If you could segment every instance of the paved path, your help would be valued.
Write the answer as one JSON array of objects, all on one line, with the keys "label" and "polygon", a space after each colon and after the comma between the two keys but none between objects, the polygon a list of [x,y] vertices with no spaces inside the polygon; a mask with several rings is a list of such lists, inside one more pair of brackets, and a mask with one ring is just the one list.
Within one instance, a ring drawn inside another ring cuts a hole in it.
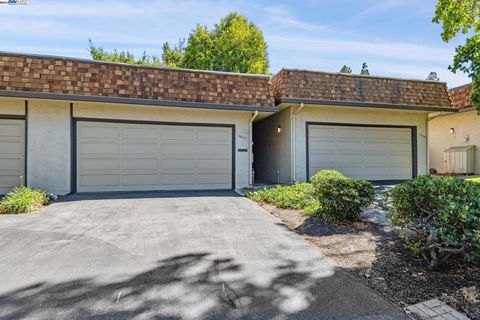
[{"label": "paved path", "polygon": [[0,217],[0,319],[266,319],[406,319],[403,313],[345,272],[337,269],[313,247],[251,201],[229,192],[197,193],[127,193],[100,195],[74,195],[52,205],[39,214]]}]

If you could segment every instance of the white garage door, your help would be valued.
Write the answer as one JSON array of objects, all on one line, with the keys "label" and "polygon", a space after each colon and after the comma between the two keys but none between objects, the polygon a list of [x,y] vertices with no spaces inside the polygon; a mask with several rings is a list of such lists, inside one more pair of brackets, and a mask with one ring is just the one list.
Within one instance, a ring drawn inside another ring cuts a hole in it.
[{"label": "white garage door", "polygon": [[325,169],[335,169],[350,177],[357,179],[378,180],[398,180],[411,179],[413,170],[412,153],[412,128],[404,128],[366,127],[322,125],[308,124],[308,171],[310,177],[320,170]]},{"label": "white garage door", "polygon": [[220,189],[232,189],[232,127],[168,125],[122,123],[77,121],[77,192],[108,191]]},{"label": "white garage door", "polygon": [[25,120],[11,119],[0,119],[0,194],[4,194],[11,190],[16,186],[20,185],[24,182],[25,158]]}]

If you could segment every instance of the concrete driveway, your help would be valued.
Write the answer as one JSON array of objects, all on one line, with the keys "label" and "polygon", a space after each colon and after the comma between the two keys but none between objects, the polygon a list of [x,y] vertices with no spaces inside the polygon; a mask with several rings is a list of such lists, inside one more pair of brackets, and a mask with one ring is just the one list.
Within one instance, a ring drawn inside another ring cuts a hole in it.
[{"label": "concrete driveway", "polygon": [[293,319],[406,319],[404,314],[370,289],[355,280],[347,273],[334,267],[321,253],[254,203],[231,192],[149,193],[86,195],[74,195],[52,205],[39,214],[12,216],[0,216],[0,319]]}]

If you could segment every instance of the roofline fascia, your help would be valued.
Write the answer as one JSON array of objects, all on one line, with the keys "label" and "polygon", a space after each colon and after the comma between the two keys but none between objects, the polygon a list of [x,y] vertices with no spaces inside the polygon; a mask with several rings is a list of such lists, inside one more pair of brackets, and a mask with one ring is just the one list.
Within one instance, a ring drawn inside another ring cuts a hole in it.
[{"label": "roofline fascia", "polygon": [[62,94],[38,92],[26,91],[4,90],[0,90],[0,97],[23,98],[37,99],[58,100],[105,103],[110,103],[136,105],[168,107],[194,108],[199,109],[231,110],[240,111],[278,112],[279,108],[276,106],[269,107],[265,106],[258,106],[226,104],[222,104],[199,102],[186,101],[168,100],[160,100],[122,97],[102,96],[89,96],[73,94]]},{"label": "roofline fascia", "polygon": [[458,112],[458,109],[442,107],[421,106],[411,105],[392,104],[369,102],[363,102],[345,101],[333,100],[311,99],[289,98],[279,98],[275,100],[276,105],[279,105],[283,103],[303,103],[309,105],[317,105],[340,106],[368,108],[392,109],[405,110],[427,111],[432,112],[449,112],[454,113]]}]

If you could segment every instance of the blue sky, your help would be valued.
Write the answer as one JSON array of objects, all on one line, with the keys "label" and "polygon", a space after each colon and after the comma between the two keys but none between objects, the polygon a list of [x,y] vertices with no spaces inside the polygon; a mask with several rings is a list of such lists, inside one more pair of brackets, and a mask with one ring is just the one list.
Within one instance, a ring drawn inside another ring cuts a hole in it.
[{"label": "blue sky", "polygon": [[88,38],[107,49],[126,49],[139,54],[145,49],[150,54],[160,55],[163,41],[177,42],[179,38],[186,38],[196,23],[211,26],[233,10],[245,15],[260,27],[268,43],[272,73],[277,72],[281,67],[310,69],[338,72],[343,64],[351,66],[355,72],[359,72],[362,62],[368,63],[371,74],[420,79],[425,79],[430,71],[434,71],[451,87],[469,83],[468,78],[462,74],[452,74],[447,68],[454,54],[454,48],[464,40],[460,38],[447,44],[440,39],[441,27],[431,22],[437,0],[315,0],[293,1],[215,0],[115,1],[73,0],[65,1],[30,0],[28,6],[0,6],[0,50],[20,52],[49,54],[78,57],[88,57]]}]

